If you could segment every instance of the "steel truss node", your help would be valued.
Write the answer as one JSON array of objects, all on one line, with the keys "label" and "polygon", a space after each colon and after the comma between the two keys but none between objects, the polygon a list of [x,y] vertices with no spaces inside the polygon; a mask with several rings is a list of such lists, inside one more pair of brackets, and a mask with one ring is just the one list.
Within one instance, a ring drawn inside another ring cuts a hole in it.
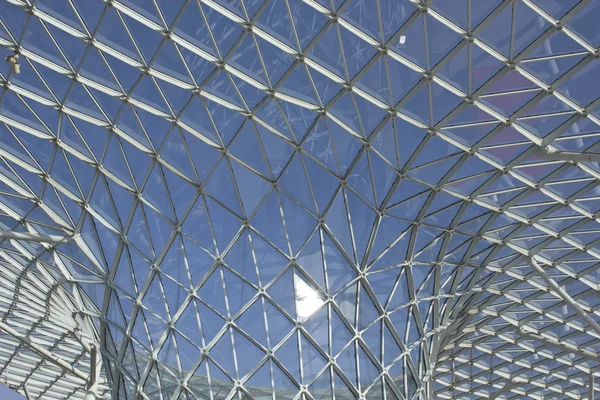
[{"label": "steel truss node", "polygon": [[600,0],[0,0],[0,209],[0,380],[31,398],[82,399],[262,400],[267,398],[397,400],[462,399],[593,399],[598,367],[600,267],[600,132]]}]

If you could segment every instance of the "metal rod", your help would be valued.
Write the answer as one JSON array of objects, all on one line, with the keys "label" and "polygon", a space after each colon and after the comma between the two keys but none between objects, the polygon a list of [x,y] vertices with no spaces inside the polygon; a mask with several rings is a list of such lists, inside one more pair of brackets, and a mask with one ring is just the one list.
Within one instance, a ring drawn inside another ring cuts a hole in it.
[{"label": "metal rod", "polygon": [[94,345],[90,345],[90,373],[88,381],[87,389],[85,397],[85,400],[96,400],[97,398],[96,394],[97,386],[97,347]]},{"label": "metal rod", "polygon": [[594,375],[591,373],[590,372],[589,381],[588,396],[588,400],[594,400],[595,396],[594,391]]},{"label": "metal rod", "polygon": [[555,151],[549,152],[546,150],[542,150],[538,155],[539,159],[547,160],[562,161],[572,161],[577,162],[581,161],[586,162],[596,162],[600,161],[600,153],[588,152]]},{"label": "metal rod", "polygon": [[22,240],[31,242],[42,243],[63,244],[67,244],[71,242],[73,238],[69,236],[52,235],[40,234],[35,234],[27,232],[19,232],[4,230],[0,230],[0,239],[9,239]]},{"label": "metal rod", "polygon": [[25,396],[27,400],[33,400],[33,396],[32,398],[31,395],[26,384],[23,384],[23,389]]},{"label": "metal rod", "polygon": [[513,381],[506,383],[503,387],[489,396],[488,399],[491,400],[498,398],[501,395],[515,388],[521,384],[523,383],[521,383]]},{"label": "metal rod", "polygon": [[570,295],[558,285],[533,258],[528,259],[530,265],[538,274],[549,286],[549,287],[563,299],[563,301],[573,308],[579,316],[583,318],[594,331],[600,336],[600,325],[584,311],[578,303],[570,297]]},{"label": "metal rod", "polygon": [[95,345],[91,345],[90,350],[90,374],[89,385],[91,386],[95,384],[97,379],[97,348]]}]

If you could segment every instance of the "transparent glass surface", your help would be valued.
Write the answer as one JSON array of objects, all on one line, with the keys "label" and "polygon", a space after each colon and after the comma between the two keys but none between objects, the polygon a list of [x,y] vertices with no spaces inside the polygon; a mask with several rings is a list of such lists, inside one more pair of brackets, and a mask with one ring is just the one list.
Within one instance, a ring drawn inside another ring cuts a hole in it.
[{"label": "transparent glass surface", "polygon": [[[98,391],[105,399],[420,399],[587,399],[589,374],[598,374],[600,263],[600,167],[599,162],[546,160],[540,151],[597,152],[600,129],[599,1],[557,0],[0,0],[0,231],[47,238],[38,242],[0,234],[1,307],[0,374],[10,375],[13,387],[50,398],[83,398],[91,343],[99,348],[102,361]],[[50,352],[78,369],[57,377],[60,367],[33,362],[17,338],[34,338]]]}]

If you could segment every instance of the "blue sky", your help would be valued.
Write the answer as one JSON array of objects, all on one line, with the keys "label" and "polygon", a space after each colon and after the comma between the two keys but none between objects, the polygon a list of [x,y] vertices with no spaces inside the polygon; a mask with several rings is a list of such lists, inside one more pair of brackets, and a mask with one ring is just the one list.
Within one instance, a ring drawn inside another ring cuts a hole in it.
[{"label": "blue sky", "polygon": [[4,400],[21,400],[25,399],[25,397],[14,391],[3,385],[0,385],[0,398]]}]

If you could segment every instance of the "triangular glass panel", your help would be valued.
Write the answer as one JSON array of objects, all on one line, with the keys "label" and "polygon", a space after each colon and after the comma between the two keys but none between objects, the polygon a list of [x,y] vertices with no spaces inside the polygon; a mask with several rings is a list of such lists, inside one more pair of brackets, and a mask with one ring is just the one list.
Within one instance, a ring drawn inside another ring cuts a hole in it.
[{"label": "triangular glass panel", "polygon": [[227,297],[227,301],[229,312],[231,316],[236,315],[244,305],[248,303],[254,296],[258,292],[251,285],[245,282],[226,268],[222,268],[222,269]]},{"label": "triangular glass panel", "polygon": [[247,217],[253,215],[256,211],[257,208],[271,189],[271,184],[261,176],[235,161],[231,161],[231,166],[236,179],[237,189],[244,209],[244,213]]},{"label": "triangular glass panel", "polygon": [[267,342],[267,335],[265,321],[265,314],[263,310],[263,303],[260,299],[255,302],[247,309],[246,309],[236,321],[236,325],[265,347],[268,347]]},{"label": "triangular glass panel", "polygon": [[199,297],[203,300],[210,306],[223,315],[227,315],[227,310],[225,302],[225,297],[223,283],[220,268],[216,268],[212,274],[204,283],[197,293]]},{"label": "triangular glass panel", "polygon": [[300,363],[299,350],[298,333],[294,333],[279,349],[275,354],[278,360],[287,370],[294,378],[296,382],[301,382],[300,371]]}]

